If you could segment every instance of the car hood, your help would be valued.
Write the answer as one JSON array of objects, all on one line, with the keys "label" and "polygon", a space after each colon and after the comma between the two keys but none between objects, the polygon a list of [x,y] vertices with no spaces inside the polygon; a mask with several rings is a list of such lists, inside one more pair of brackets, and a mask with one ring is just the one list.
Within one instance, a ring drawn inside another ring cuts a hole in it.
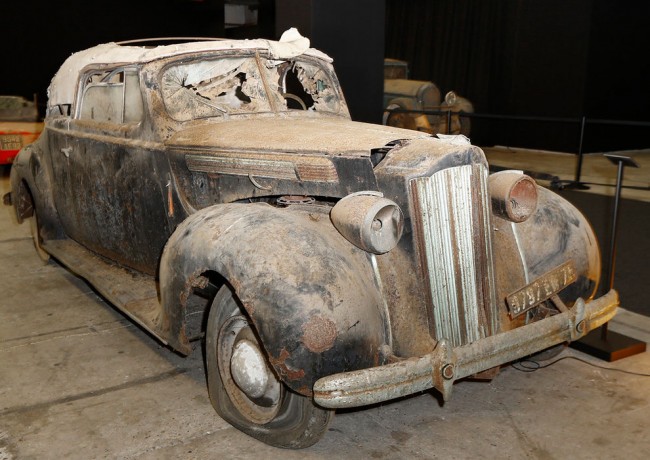
[{"label": "car hood", "polygon": [[297,119],[289,117],[285,118],[260,118],[229,121],[217,123],[207,123],[187,128],[175,134],[165,143],[170,147],[242,151],[302,153],[317,152],[323,154],[364,156],[369,155],[371,149],[383,147],[388,143],[395,140],[429,137],[426,133],[378,125],[350,121],[346,119],[319,117]]}]

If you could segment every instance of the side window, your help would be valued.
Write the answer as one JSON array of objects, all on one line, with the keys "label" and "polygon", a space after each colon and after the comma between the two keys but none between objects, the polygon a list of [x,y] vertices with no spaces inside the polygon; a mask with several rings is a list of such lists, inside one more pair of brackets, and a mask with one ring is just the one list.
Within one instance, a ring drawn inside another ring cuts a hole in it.
[{"label": "side window", "polygon": [[117,124],[132,123],[137,123],[141,121],[144,115],[142,97],[140,90],[138,73],[137,69],[120,68],[107,71],[100,71],[92,72],[86,75],[79,109],[77,118],[84,120],[90,120]]}]

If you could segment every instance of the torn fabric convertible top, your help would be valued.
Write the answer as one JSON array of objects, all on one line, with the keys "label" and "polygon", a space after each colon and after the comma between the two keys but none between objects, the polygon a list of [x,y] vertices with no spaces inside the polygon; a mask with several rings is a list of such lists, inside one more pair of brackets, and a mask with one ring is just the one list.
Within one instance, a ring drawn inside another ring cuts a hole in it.
[{"label": "torn fabric convertible top", "polygon": [[85,67],[91,64],[107,64],[144,63],[163,58],[184,54],[226,50],[263,50],[268,51],[270,58],[279,60],[290,59],[302,54],[312,56],[332,63],[332,58],[315,49],[309,48],[310,42],[308,38],[301,36],[297,29],[292,28],[284,32],[280,40],[276,41],[262,39],[248,40],[221,40],[193,42],[161,46],[150,48],[138,46],[125,46],[114,43],[101,44],[91,48],[72,54],[63,64],[52,80],[48,90],[48,106],[52,107],[61,104],[72,104],[75,96],[79,72]]}]

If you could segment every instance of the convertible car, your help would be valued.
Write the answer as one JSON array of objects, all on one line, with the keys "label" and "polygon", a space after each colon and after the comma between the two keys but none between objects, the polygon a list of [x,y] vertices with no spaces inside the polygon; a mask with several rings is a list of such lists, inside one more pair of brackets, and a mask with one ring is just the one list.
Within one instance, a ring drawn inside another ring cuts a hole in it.
[{"label": "convertible car", "polygon": [[573,206],[517,170],[490,174],[484,153],[462,136],[435,137],[427,133],[352,121],[330,57],[309,47],[309,40],[290,29],[280,40],[214,40],[152,46],[106,43],[69,56],[51,82],[45,128],[38,140],[20,151],[11,172],[11,191],[3,200],[14,207],[18,221],[31,221],[35,246],[45,261],[51,256],[89,282],[113,304],[173,351],[186,355],[202,342],[210,400],[220,416],[247,434],[277,447],[301,448],[315,443],[326,431],[335,409],[372,404],[433,388],[449,399],[455,381],[468,377],[494,377],[502,364],[580,337],[613,317],[619,300],[615,291],[594,299],[600,272],[599,249],[590,225]]}]

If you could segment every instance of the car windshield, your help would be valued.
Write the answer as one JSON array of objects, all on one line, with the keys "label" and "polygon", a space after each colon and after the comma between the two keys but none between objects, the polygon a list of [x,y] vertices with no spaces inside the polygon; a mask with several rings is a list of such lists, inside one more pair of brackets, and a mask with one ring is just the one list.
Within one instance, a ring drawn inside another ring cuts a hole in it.
[{"label": "car windshield", "polygon": [[199,118],[214,117],[226,117],[233,114],[243,114],[297,110],[307,110],[338,113],[340,108],[339,94],[325,67],[315,61],[301,60],[272,60],[254,56],[244,57],[223,57],[198,60],[171,65],[164,70],[162,77],[162,96],[168,112],[176,121],[186,121]]}]

